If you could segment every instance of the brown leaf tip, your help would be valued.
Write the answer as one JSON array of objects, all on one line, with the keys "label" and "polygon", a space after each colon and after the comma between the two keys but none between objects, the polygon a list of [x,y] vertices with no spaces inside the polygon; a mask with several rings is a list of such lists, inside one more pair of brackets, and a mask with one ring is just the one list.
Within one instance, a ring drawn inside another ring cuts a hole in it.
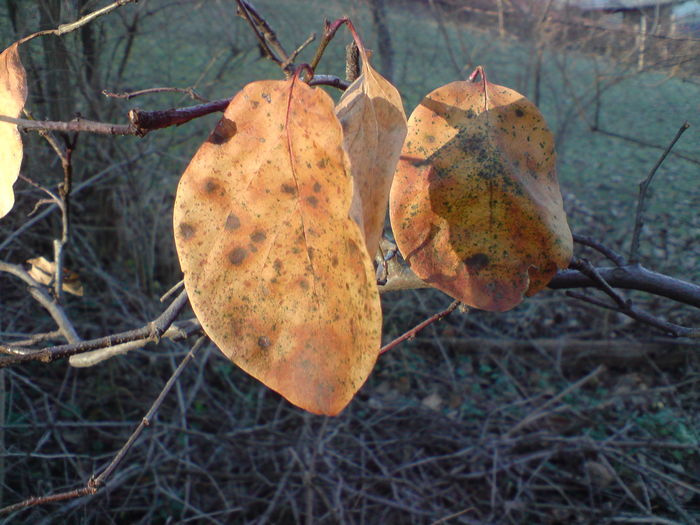
[{"label": "brown leaf tip", "polygon": [[228,257],[230,263],[237,266],[242,264],[245,259],[247,255],[247,250],[241,247],[237,247],[229,252]]}]

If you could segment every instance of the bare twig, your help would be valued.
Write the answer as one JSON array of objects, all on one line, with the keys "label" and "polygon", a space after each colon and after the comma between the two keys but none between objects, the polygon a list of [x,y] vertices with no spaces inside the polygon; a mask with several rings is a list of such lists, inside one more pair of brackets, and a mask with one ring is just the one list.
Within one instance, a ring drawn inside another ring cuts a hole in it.
[{"label": "bare twig", "polygon": [[312,33],[308,38],[293,51],[290,55],[286,64],[284,64],[285,68],[288,64],[294,63],[293,62],[302,51],[315,40],[317,34]]},{"label": "bare twig", "polygon": [[9,506],[0,509],[0,515],[6,514],[37,505],[67,500],[94,494],[105,484],[113,472],[117,469],[145,428],[150,425],[153,418],[167,395],[185,368],[193,358],[197,351],[207,339],[205,336],[199,338],[175,370],[146,414],[122,447],[103,471],[98,476],[90,478],[85,487],[47,496],[33,497]]},{"label": "bare twig", "polygon": [[61,158],[61,162],[64,174],[63,182],[59,186],[58,190],[60,202],[59,207],[61,211],[61,236],[53,241],[54,253],[54,295],[58,303],[61,303],[63,291],[63,270],[64,248],[69,241],[70,229],[70,197],[72,189],[72,153],[75,146],[75,139],[72,144],[68,145],[65,150],[65,154]]},{"label": "bare twig", "polygon": [[686,121],[681,126],[672,140],[655,164],[645,179],[639,184],[639,194],[637,202],[637,207],[635,215],[635,221],[630,250],[629,260],[632,265],[638,263],[640,233],[644,223],[644,210],[647,191],[651,183],[656,172],[681,136],[689,127],[689,123]]},{"label": "bare twig", "polygon": [[29,355],[0,357],[0,368],[30,361],[36,361],[51,362],[58,359],[102,348],[111,347],[120,344],[143,339],[152,342],[157,342],[171,325],[177,316],[187,303],[187,293],[183,290],[164,312],[153,321],[140,328],[95,339],[69,344],[45,348]]},{"label": "bare twig", "polygon": [[529,414],[519,422],[508,430],[505,436],[510,437],[525,427],[532,424],[545,416],[548,408],[562,400],[566,396],[575,391],[594,379],[606,370],[605,365],[600,365],[591,372],[577,381],[571,384],[565,388],[555,396],[548,400],[531,413]]},{"label": "bare twig", "polygon": [[55,302],[47,292],[45,287],[32,278],[26,270],[20,266],[0,261],[0,272],[6,272],[16,276],[29,285],[29,290],[32,297],[44,307],[54,320],[62,334],[69,343],[78,343],[80,339],[71,321],[61,306]]},{"label": "bare twig", "polygon": [[319,43],[319,45],[315,54],[309,65],[313,71],[315,71],[329,43],[334,37],[341,25],[347,22],[348,18],[342,18],[336,20],[331,23],[325,20],[323,35]]},{"label": "bare twig", "polygon": [[261,48],[265,53],[269,59],[278,64],[285,74],[289,75],[295,70],[291,63],[290,58],[279,41],[275,33],[267,22],[247,0],[236,0],[242,15],[246,20],[255,34]]},{"label": "bare twig", "polygon": [[73,22],[59,25],[56,29],[45,30],[34,33],[23,38],[18,41],[21,44],[33,39],[41,36],[52,35],[59,36],[76,30],[98,18],[107,14],[120,7],[130,3],[136,2],[139,0],[118,0],[109,5],[88,14]]},{"label": "bare twig", "polygon": [[[671,299],[677,302],[700,308],[700,286],[695,284],[649,270],[640,265],[627,265],[619,267],[596,267],[597,274],[613,288],[636,290]],[[568,289],[588,287],[598,287],[598,283],[577,270],[560,270],[550,282],[548,287],[554,289]]]},{"label": "bare twig", "polygon": [[[615,138],[643,146],[656,149],[664,150],[664,147],[656,144],[651,143],[632,137],[598,128],[596,128],[591,130],[614,138]],[[691,157],[684,154],[671,151],[671,155],[682,159],[693,164],[700,165],[700,158]]]},{"label": "bare twig", "polygon": [[201,96],[191,87],[187,88],[167,87],[155,87],[129,92],[124,92],[120,93],[112,92],[103,89],[102,94],[111,98],[117,98],[129,100],[129,99],[144,95],[162,93],[180,93],[188,95],[191,98],[204,103],[210,102],[208,100]]},{"label": "bare twig", "polygon": [[14,123],[21,129],[28,130],[48,130],[70,132],[85,132],[112,135],[130,135],[143,136],[153,130],[183,124],[197,118],[216,112],[224,111],[232,99],[228,98],[192,106],[167,110],[145,111],[138,109],[133,109],[128,113],[130,124],[120,124],[106,123],[77,118],[67,122],[49,121],[37,121],[21,119],[15,119],[0,114],[0,121]]},{"label": "bare twig", "polygon": [[347,89],[350,83],[338,77],[332,75],[322,74],[317,74],[309,81],[309,85],[313,86],[320,85],[325,85],[336,88],[342,90]]},{"label": "bare twig", "polygon": [[381,348],[378,355],[381,355],[403,342],[416,336],[416,334],[428,326],[442,319],[452,313],[461,304],[460,301],[454,300],[447,308],[425,320]]},{"label": "bare twig", "polygon": [[605,256],[618,266],[623,266],[627,263],[624,257],[608,247],[589,237],[581,235],[573,234],[573,240],[579,244],[592,248]]}]

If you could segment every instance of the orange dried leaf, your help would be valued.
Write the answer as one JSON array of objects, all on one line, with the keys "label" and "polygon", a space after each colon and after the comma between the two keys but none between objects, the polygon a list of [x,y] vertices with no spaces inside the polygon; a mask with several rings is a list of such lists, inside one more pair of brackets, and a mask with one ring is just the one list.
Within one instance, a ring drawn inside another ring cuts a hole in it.
[{"label": "orange dried leaf", "polygon": [[556,173],[554,139],[538,109],[520,94],[510,89],[487,82],[482,71],[482,80],[478,82],[452,82],[427,95],[409,118],[409,130],[391,190],[390,213],[393,232],[399,249],[416,274],[430,284],[469,305],[486,310],[505,311],[518,305],[525,295],[531,295],[543,289],[559,268],[567,267],[572,255],[572,238],[566,219]]},{"label": "orange dried leaf", "polygon": [[[21,62],[18,51],[18,43],[16,42],[0,53],[0,115],[18,118],[26,102],[27,92],[26,74]],[[23,153],[23,148],[20,134],[15,124],[0,121],[0,219],[8,214],[14,205],[15,199],[13,191],[13,185],[18,177],[21,165]]]},{"label": "orange dried leaf", "polygon": [[174,209],[174,229],[176,245],[192,307],[208,335],[232,361],[295,404],[314,413],[334,415],[341,411],[368,377],[380,348],[381,310],[373,268],[359,227],[349,216],[352,187],[347,158],[342,148],[342,129],[334,113],[333,101],[327,94],[294,78],[287,81],[262,81],[249,84],[234,97],[218,125],[190,162],[179,184]]},{"label": "orange dried leaf", "polygon": [[[26,261],[31,266],[27,273],[40,284],[49,285],[54,281],[56,270],[55,263],[47,260],[44,256],[33,258]],[[68,293],[79,296],[83,296],[84,292],[83,287],[78,274],[68,269],[64,268],[63,273],[62,290]]]},{"label": "orange dried leaf", "polygon": [[347,89],[337,104],[336,113],[343,127],[344,135],[343,145],[350,159],[354,188],[351,214],[364,231],[368,251],[371,256],[375,255],[382,235],[387,209],[390,188],[407,129],[406,119],[400,94],[393,85],[372,68],[366,51],[357,38],[363,72]]}]

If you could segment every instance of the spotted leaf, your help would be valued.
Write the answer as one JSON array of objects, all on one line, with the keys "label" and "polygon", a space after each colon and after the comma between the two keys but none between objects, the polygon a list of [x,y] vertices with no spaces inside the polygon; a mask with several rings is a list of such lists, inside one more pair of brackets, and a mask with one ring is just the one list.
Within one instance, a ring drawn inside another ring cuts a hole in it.
[{"label": "spotted leaf", "polygon": [[510,89],[488,82],[481,67],[471,77],[481,76],[480,81],[453,82],[435,90],[425,97],[409,118],[408,133],[391,190],[390,213],[392,228],[399,249],[416,274],[430,284],[469,305],[486,310],[502,311],[511,309],[522,301],[524,295],[531,295],[543,289],[559,268],[568,266],[572,253],[572,239],[564,211],[556,173],[554,139],[538,109],[522,95]]},{"label": "spotted leaf", "polygon": [[175,241],[191,305],[208,335],[232,361],[298,406],[315,413],[333,415],[339,413],[365,381],[376,360],[380,343],[381,309],[372,266],[360,228],[349,216],[352,186],[346,155],[342,148],[342,129],[335,115],[332,99],[320,89],[310,87],[295,76],[289,80],[252,82],[233,98],[220,122],[190,162],[179,183],[174,210]]}]

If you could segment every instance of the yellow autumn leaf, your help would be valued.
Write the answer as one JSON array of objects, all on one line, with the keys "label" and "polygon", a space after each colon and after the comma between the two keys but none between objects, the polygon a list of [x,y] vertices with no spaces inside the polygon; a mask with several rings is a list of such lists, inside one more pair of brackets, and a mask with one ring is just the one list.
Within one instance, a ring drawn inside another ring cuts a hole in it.
[{"label": "yellow autumn leaf", "polygon": [[[13,186],[19,175],[23,154],[23,148],[20,134],[16,125],[0,121],[0,219],[8,214],[14,205],[15,200]],[[18,118],[26,102],[27,92],[26,74],[21,62],[18,51],[18,43],[16,42],[0,53],[0,115]]]},{"label": "yellow autumn leaf", "polygon": [[235,96],[208,140],[197,151],[179,182],[174,209],[174,230],[176,245],[190,302],[206,333],[233,362],[298,406],[318,414],[335,415],[342,410],[367,378],[377,358],[381,335],[381,308],[373,269],[360,228],[349,216],[352,186],[346,155],[342,148],[342,129],[335,115],[332,99],[320,89],[311,87],[294,76],[288,81],[254,81]]}]

